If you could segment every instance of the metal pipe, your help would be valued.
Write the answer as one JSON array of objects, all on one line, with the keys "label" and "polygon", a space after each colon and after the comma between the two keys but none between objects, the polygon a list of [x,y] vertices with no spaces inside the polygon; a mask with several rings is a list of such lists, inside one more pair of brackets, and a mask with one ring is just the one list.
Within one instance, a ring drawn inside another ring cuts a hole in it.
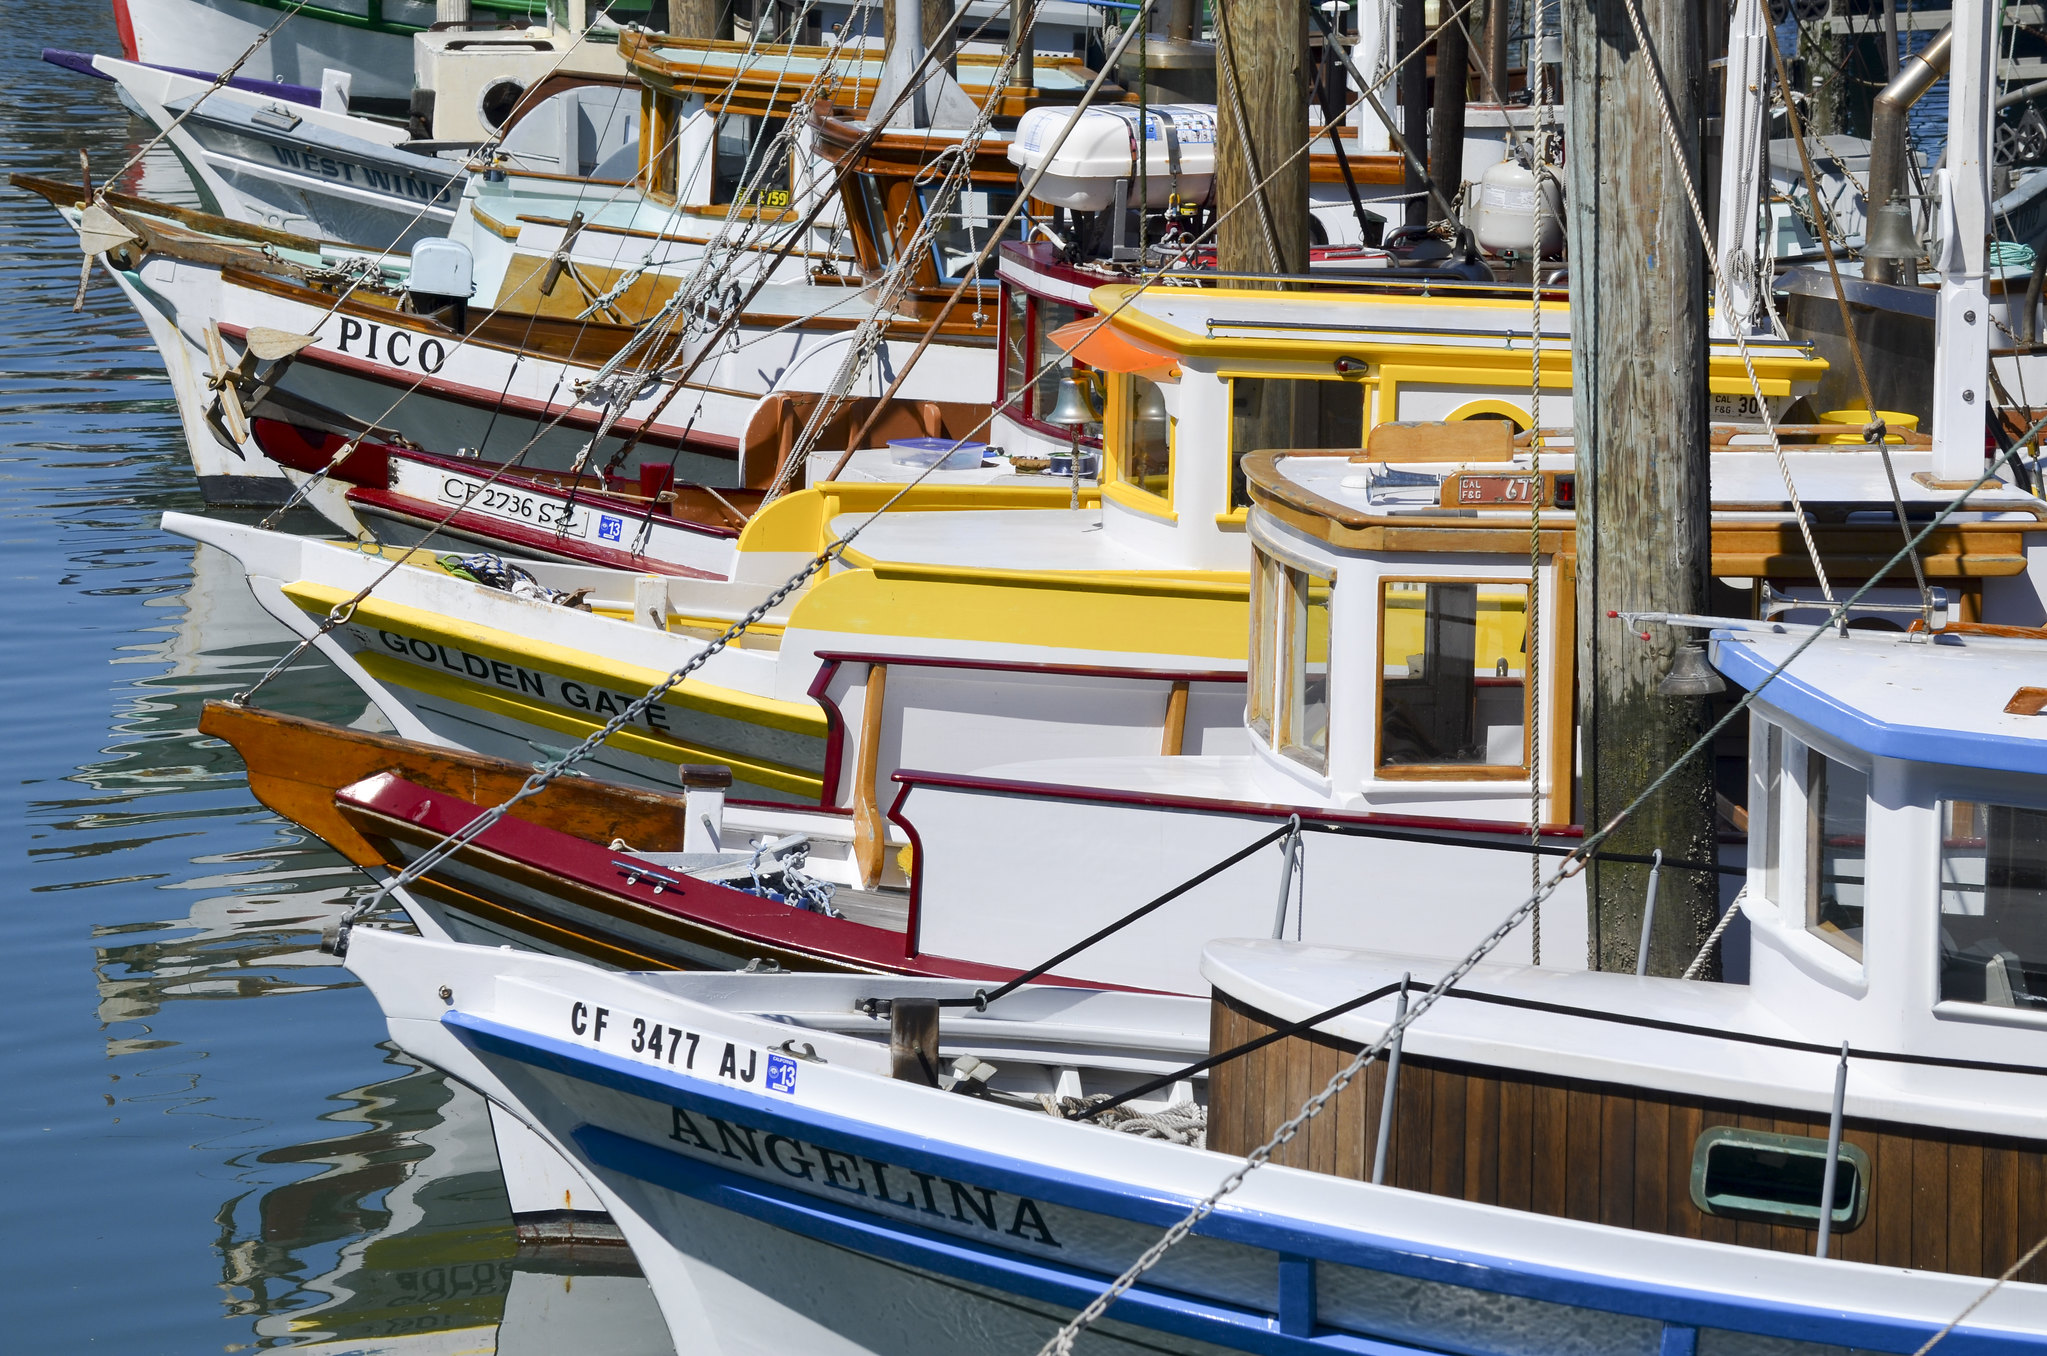
[{"label": "metal pipe", "polygon": [[[1898,74],[1875,98],[1872,111],[1870,161],[1865,213],[1867,218],[1897,197],[1908,195],[1906,123],[1911,108],[1947,70],[1951,59],[1952,25],[1942,28],[1923,50],[1903,62]],[[1897,282],[1895,260],[1865,260],[1865,275],[1875,282]],[[1808,190],[1817,200],[1819,187],[1808,184]]]},{"label": "metal pipe", "polygon": [[1846,1083],[1850,1043],[1844,1040],[1837,1070],[1829,1129],[1826,1160],[1822,1187],[1816,1257],[1827,1258],[1832,1230],[1833,1203],[1842,1133]]},{"label": "metal pipe", "polygon": [[1290,817],[1288,835],[1282,844],[1282,866],[1275,918],[1271,935],[1274,940],[1283,939],[1286,919],[1291,899],[1297,855],[1300,847],[1300,818],[1297,814]]},{"label": "metal pipe", "polygon": [[1029,0],[1012,0],[1009,22],[1008,46],[1016,56],[1012,79],[1014,85],[1029,89],[1035,86],[1034,63],[1035,39],[1033,34],[1025,31],[1025,21],[1029,16]]},{"label": "metal pipe", "polygon": [[1663,853],[1660,847],[1654,851],[1647,887],[1643,919],[1638,947],[1638,958],[1635,972],[1637,976],[1646,976],[1649,959],[1651,938]]},{"label": "metal pipe", "polygon": [[1385,1174],[1390,1136],[1394,1127],[1394,1113],[1406,1015],[1408,1011],[1408,990],[1412,973],[1405,973],[1402,979],[1394,1020],[1395,1033],[1387,1055],[1387,1069],[1371,1180],[1373,1184],[1382,1184]]}]

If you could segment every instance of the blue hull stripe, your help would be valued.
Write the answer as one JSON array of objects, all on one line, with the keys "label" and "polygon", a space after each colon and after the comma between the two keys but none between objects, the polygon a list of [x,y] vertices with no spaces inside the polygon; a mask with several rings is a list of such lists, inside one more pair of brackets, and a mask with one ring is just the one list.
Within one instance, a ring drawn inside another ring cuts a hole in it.
[{"label": "blue hull stripe", "polygon": [[[1099,1295],[1112,1278],[1101,1273],[1047,1263],[809,1196],[587,1124],[574,1132],[574,1138],[597,1165],[796,1234],[870,1256],[1078,1310]],[[1312,1339],[1282,1335],[1273,1315],[1140,1286],[1128,1293],[1109,1313],[1116,1320],[1255,1352],[1301,1356],[1313,1352],[1357,1353],[1361,1356],[1425,1356],[1424,1349],[1331,1333]]]},{"label": "blue hull stripe", "polygon": [[[1762,1299],[1737,1299],[1718,1293],[1583,1272],[1441,1247],[1224,1205],[1197,1226],[1197,1233],[1246,1246],[1474,1289],[1700,1327],[1717,1328],[1890,1352],[1912,1353],[1939,1329],[1935,1324]],[[1093,1176],[914,1135],[715,1083],[453,1010],[441,1022],[475,1050],[668,1106],[732,1118],[772,1132],[1085,1211],[1163,1228],[1181,1218],[1195,1201],[1172,1193],[1144,1191]],[[2040,1355],[2039,1338],[1959,1327],[1940,1342],[1943,1356]]]}]

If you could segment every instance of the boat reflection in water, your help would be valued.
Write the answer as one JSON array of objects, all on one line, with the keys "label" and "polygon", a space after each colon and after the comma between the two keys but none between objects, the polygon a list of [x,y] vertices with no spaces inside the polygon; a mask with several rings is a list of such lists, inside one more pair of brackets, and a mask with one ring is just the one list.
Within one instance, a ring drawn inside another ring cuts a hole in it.
[{"label": "boat reflection in water", "polygon": [[[259,1130],[253,1147],[226,1147],[222,1164],[239,1188],[213,1211],[223,1313],[251,1336],[228,1350],[287,1344],[310,1351],[463,1353],[568,1351],[604,1356],[664,1356],[673,1350],[645,1282],[622,1246],[549,1254],[517,1245],[484,1103],[473,1093],[385,1045],[376,1081],[330,1095],[316,1137],[282,1146]],[[134,647],[122,660],[153,668],[118,711],[101,757],[73,772],[62,849],[98,887],[175,891],[185,898],[157,916],[94,926],[93,964],[107,1056],[135,1055],[191,1043],[191,1026],[164,1018],[180,1001],[279,998],[354,986],[355,980],[317,948],[320,930],[340,917],[365,879],[341,857],[288,825],[192,859],[194,873],[170,874],[151,846],[191,835],[216,796],[220,814],[247,814],[246,774],[233,750],[196,732],[202,703],[247,688],[289,649],[290,638],[257,606],[232,558],[205,546],[193,553],[190,583],[150,601],[166,609],[160,640]],[[316,656],[290,674],[291,706],[380,728],[350,684]],[[245,1125],[253,1113],[224,1088],[192,1085],[193,1108]],[[123,1061],[121,1078],[146,1077]]]},{"label": "boat reflection in water", "polygon": [[[530,1353],[574,1351],[592,1356],[665,1356],[673,1349],[649,1289],[626,1249],[614,1245],[545,1251],[516,1245],[483,1101],[468,1089],[392,1051],[393,1076],[336,1096],[342,1107],[327,1118],[346,1131],[334,1138],[263,1152],[258,1162],[310,1166],[310,1177],[227,1201],[220,1212],[222,1281],[230,1312],[250,1314],[261,1344],[291,1342],[295,1350],[360,1353]],[[305,1277],[313,1258],[333,1258],[325,1272]]]}]

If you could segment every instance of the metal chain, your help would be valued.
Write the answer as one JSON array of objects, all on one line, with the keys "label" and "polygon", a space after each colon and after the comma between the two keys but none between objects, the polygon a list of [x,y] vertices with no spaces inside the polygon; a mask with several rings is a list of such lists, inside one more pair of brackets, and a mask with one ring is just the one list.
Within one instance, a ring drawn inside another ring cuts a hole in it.
[{"label": "metal chain", "polygon": [[[1410,1007],[1404,1019],[1392,1020],[1380,1038],[1364,1049],[1242,1162],[1210,1194],[1196,1203],[1123,1273],[1040,1348],[1039,1356],[1070,1356],[1074,1342],[1173,1247],[1187,1236],[1256,1170],[1264,1164],[1375,1058],[1494,950],[1559,887],[1582,870],[1594,852],[1693,758],[1710,749],[1721,733],[1756,700],[1760,693],[1842,618],[1919,544],[1965,504],[1970,494],[1995,478],[2005,459],[2002,455],[1981,477],[1945,508],[1845,601],[1828,600],[1832,609],[1826,623],[1812,627],[1797,645],[1609,821],[1564,858],[1558,869]],[[2029,439],[2047,429],[2046,419],[2028,433]]]}]

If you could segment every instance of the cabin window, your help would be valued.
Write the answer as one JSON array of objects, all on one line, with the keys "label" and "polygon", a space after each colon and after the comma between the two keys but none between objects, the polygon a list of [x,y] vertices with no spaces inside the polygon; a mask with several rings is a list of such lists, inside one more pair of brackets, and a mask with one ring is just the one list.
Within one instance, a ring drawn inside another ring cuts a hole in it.
[{"label": "cabin window", "polygon": [[[1751,798],[1752,809],[1762,813],[1761,869],[1763,896],[1774,904],[1784,901],[1781,889],[1783,733],[1778,726],[1759,723],[1762,747],[1752,774],[1759,786]],[[1751,825],[1755,827],[1756,821],[1752,812]]]},{"label": "cabin window", "polygon": [[1124,378],[1119,433],[1120,443],[1115,460],[1115,480],[1144,493],[1169,501],[1171,497],[1171,448],[1174,422],[1167,411],[1163,393],[1157,383],[1133,374]]},{"label": "cabin window", "polygon": [[[786,209],[791,203],[790,148],[775,143],[786,120],[726,112],[718,116],[714,143],[712,204],[749,206],[775,211]],[[763,159],[772,153],[772,162],[762,169]]]},{"label": "cabin window", "polygon": [[1829,758],[1816,750],[1808,750],[1807,786],[1806,914],[1808,930],[1847,954],[1859,959],[1863,953],[1864,885],[1869,779],[1864,771]]},{"label": "cabin window", "polygon": [[1249,673],[1247,677],[1247,723],[1262,740],[1286,757],[1318,772],[1327,769],[1329,712],[1328,673],[1332,579],[1274,558],[1261,549],[1254,552]]},{"label": "cabin window", "polygon": [[1528,703],[1525,681],[1527,585],[1509,582],[1387,581],[1383,586],[1380,617],[1381,691],[1378,766],[1384,776],[1431,776],[1453,768],[1458,779],[1526,776]]},{"label": "cabin window", "polygon": [[[1706,1129],[1696,1142],[1690,1184],[1693,1203],[1706,1214],[1818,1228],[1827,1159],[1827,1140],[1717,1126]],[[1845,1232],[1862,1224],[1867,1208],[1870,1161],[1865,1150],[1845,1142],[1840,1145],[1831,1205],[1832,1229]]]},{"label": "cabin window", "polygon": [[680,121],[680,100],[666,94],[653,94],[653,116],[646,134],[646,152],[651,170],[649,191],[672,201],[677,191],[679,153],[676,143]]},{"label": "cabin window", "polygon": [[[970,183],[956,194],[951,211],[940,214],[932,225],[931,239],[937,276],[943,283],[959,283],[987,245],[994,227],[1008,211],[1015,198],[1015,190],[995,190]],[[973,275],[979,281],[995,280],[1000,257],[992,250],[980,262]],[[940,195],[939,185],[920,189],[920,208],[929,220]],[[1009,223],[1003,239],[1021,240],[1021,219]]]},{"label": "cabin window", "polygon": [[885,269],[892,263],[896,255],[895,226],[887,211],[886,194],[880,181],[872,174],[858,174],[857,178],[861,208],[868,225],[870,238],[880,267]]},{"label": "cabin window", "polygon": [[[1050,368],[1062,367],[1073,360],[1061,354],[1060,347],[1051,337],[1058,329],[1079,318],[1080,313],[1074,305],[1036,297],[1032,303],[1034,314],[1034,339],[1036,354],[1033,375]],[[1039,420],[1048,420],[1057,402],[1059,382],[1056,377],[1047,376],[1035,382],[1034,413]],[[1079,363],[1073,362],[1076,379],[1084,376],[1084,370]]]},{"label": "cabin window", "polygon": [[1940,807],[1943,836],[1940,864],[1941,999],[2035,1009],[2047,1008],[2047,811],[1972,802],[1947,802]]},{"label": "cabin window", "polygon": [[1014,414],[1023,414],[1031,408],[1028,389],[1032,368],[1029,326],[1030,295],[1020,290],[1005,285],[1002,290],[1002,341],[1003,361],[1001,409]]},{"label": "cabin window", "polygon": [[1248,506],[1250,500],[1241,465],[1242,457],[1250,452],[1312,448],[1361,448],[1364,442],[1364,385],[1337,380],[1238,377],[1231,379],[1230,510]]}]

